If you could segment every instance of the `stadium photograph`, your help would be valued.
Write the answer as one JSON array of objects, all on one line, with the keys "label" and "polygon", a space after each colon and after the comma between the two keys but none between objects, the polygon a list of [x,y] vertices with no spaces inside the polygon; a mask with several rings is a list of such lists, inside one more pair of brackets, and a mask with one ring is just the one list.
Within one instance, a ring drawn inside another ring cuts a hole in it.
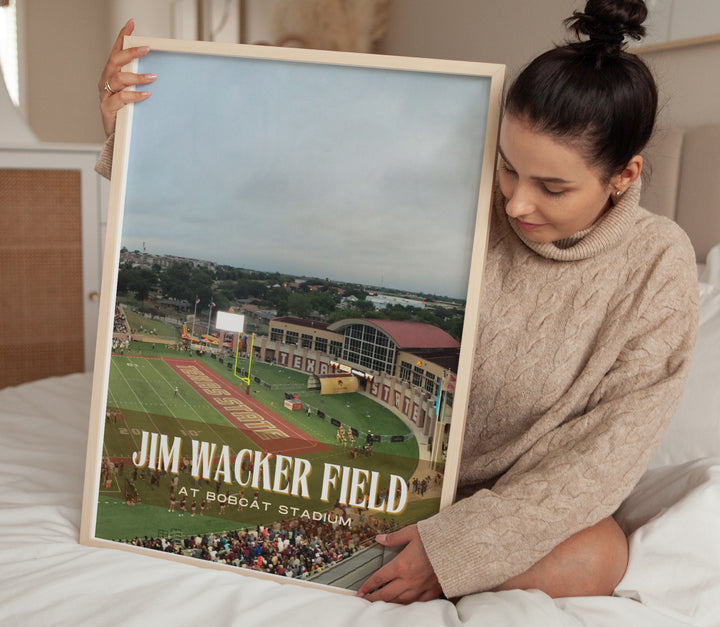
[{"label": "stadium photograph", "polygon": [[[466,302],[474,313],[479,296],[466,290],[479,259],[474,241],[490,82],[488,77],[289,61],[215,57],[154,50],[137,62],[162,76],[149,100],[132,110],[131,132],[121,137],[127,157],[114,175],[123,177],[122,205],[108,222],[108,247],[116,264],[112,298],[103,295],[104,316],[114,317],[111,352],[104,338],[106,406],[92,418],[102,422],[102,457],[93,534],[96,538],[353,590],[393,554],[372,540],[374,536],[433,515],[440,507]],[[243,331],[230,331],[216,320],[221,312],[245,317]],[[188,71],[198,78],[194,90],[185,90]],[[464,412],[466,397],[455,403]]]},{"label": "stadium photograph", "polygon": [[[118,300],[110,368],[96,528],[96,537],[254,570],[352,589],[394,554],[373,542],[374,536],[420,520],[438,511],[443,476],[442,441],[435,459],[417,419],[417,403],[397,402],[384,397],[372,380],[396,379],[341,358],[291,344],[292,331],[280,338],[278,328],[302,328],[303,320],[281,317],[270,323],[271,335],[226,334],[209,324],[196,336],[189,323],[178,326],[140,314]],[[436,400],[405,382],[403,398],[412,392],[431,406]],[[342,340],[344,334],[327,330],[327,325],[306,323]],[[457,342],[436,328],[451,347],[457,355]],[[403,407],[415,405],[414,415],[403,415]],[[366,320],[368,327],[383,326],[381,321]],[[394,328],[419,325],[411,322]]]}]

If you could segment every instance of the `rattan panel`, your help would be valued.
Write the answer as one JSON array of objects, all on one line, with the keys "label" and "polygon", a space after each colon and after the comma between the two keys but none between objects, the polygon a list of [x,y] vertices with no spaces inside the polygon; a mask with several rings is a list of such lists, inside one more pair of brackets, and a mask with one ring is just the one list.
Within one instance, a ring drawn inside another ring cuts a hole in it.
[{"label": "rattan panel", "polygon": [[83,371],[83,308],[81,214],[81,172],[73,170],[40,170],[0,169],[0,388],[50,376]]}]

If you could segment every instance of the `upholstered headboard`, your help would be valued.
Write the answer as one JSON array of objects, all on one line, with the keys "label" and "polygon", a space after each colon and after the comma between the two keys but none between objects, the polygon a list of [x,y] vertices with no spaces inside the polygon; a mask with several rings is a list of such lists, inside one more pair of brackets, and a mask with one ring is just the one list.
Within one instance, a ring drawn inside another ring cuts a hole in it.
[{"label": "upholstered headboard", "polygon": [[658,130],[646,151],[646,175],[643,182],[642,205],[650,211],[672,218],[688,233],[695,248],[698,262],[704,261],[710,248],[720,242],[720,124],[687,129],[672,128]]}]

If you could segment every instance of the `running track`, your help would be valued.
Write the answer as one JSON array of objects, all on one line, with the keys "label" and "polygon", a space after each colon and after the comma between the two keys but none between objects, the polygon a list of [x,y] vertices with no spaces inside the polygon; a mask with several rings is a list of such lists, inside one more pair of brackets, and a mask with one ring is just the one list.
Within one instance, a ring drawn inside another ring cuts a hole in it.
[{"label": "running track", "polygon": [[[249,395],[241,392],[224,378],[198,361],[192,360],[165,358],[164,361],[226,419],[244,433],[261,449],[267,452],[292,456],[328,450],[328,446],[319,442],[295,426],[285,420]],[[234,399],[262,418],[263,422],[268,423],[277,431],[282,432],[283,437],[267,438],[262,430],[250,428],[252,423],[243,422],[231,413],[231,409],[237,411],[239,406],[227,407],[217,402],[229,398]],[[200,372],[204,381],[211,380],[215,385],[210,389],[215,393],[211,394],[183,370],[187,370],[189,366]],[[222,396],[217,393],[218,389],[223,390]]]}]

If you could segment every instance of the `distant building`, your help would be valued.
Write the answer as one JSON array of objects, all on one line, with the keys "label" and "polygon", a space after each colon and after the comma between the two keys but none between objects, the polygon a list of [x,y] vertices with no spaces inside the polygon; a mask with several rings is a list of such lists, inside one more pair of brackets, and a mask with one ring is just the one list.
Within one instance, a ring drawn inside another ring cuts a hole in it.
[{"label": "distant building", "polygon": [[129,262],[135,267],[150,269],[155,265],[165,268],[177,264],[187,264],[194,268],[201,267],[206,268],[214,272],[217,268],[217,263],[209,261],[171,255],[154,255],[146,252],[132,251],[121,251],[120,258],[120,263],[124,263]]},{"label": "distant building", "polygon": [[270,334],[254,344],[256,355],[265,361],[274,361],[286,367],[317,375],[334,373],[339,371],[351,373],[359,379],[361,391],[388,405],[431,434],[437,422],[438,395],[442,392],[443,408],[440,422],[446,422],[451,407],[460,350],[460,343],[440,328],[420,322],[352,318],[330,323],[291,317],[279,317],[270,321]]},{"label": "distant building", "polygon": [[352,295],[342,298],[340,304],[340,308],[345,309],[351,309],[355,307],[359,300],[356,296]]},{"label": "distant building", "polygon": [[367,296],[365,300],[372,302],[376,309],[381,310],[391,306],[415,307],[423,310],[426,306],[425,302],[415,299],[384,294],[373,294]]}]

